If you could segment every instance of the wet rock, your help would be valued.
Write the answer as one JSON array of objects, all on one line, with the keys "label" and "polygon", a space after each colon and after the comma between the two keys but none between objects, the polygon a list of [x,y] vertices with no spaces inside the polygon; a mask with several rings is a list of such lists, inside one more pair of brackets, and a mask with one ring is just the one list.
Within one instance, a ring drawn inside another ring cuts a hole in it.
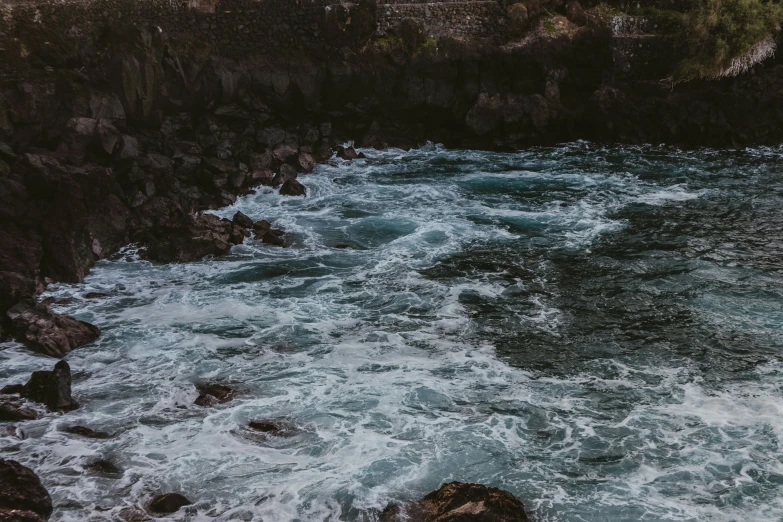
[{"label": "wet rock", "polygon": [[298,431],[297,427],[292,423],[286,421],[270,420],[259,420],[249,422],[248,426],[251,430],[270,435],[280,437],[290,437],[296,435]]},{"label": "wet rock", "polygon": [[118,467],[110,461],[101,459],[86,465],[85,468],[91,472],[102,475],[122,475],[122,469]]},{"label": "wet rock", "polygon": [[13,422],[30,420],[34,420],[38,418],[38,414],[31,409],[24,407],[20,401],[11,399],[0,399],[0,421],[7,422]]},{"label": "wet rock", "polygon": [[273,152],[276,159],[281,162],[285,162],[287,161],[297,154],[298,150],[297,144],[289,143],[281,143],[274,148]]},{"label": "wet rock", "polygon": [[249,178],[251,186],[261,185],[268,186],[274,186],[274,179],[275,175],[271,169],[263,169],[261,170],[255,170],[251,173]]},{"label": "wet rock", "polygon": [[0,389],[0,395],[11,395],[13,394],[20,395],[24,388],[24,385],[18,384],[10,384],[12,385],[7,385]]},{"label": "wet rock", "polygon": [[288,181],[292,180],[296,180],[297,176],[296,170],[290,165],[285,164],[281,166],[279,171],[274,177],[272,183],[273,186],[278,186],[282,185]]},{"label": "wet rock", "polygon": [[182,495],[177,493],[169,493],[156,496],[149,502],[148,509],[151,513],[158,514],[170,514],[176,512],[181,508],[192,504],[192,502]]},{"label": "wet rock", "polygon": [[11,163],[16,161],[17,157],[12,148],[6,143],[0,142],[0,159],[7,161]]},{"label": "wet rock", "polygon": [[53,510],[51,498],[33,471],[15,461],[0,459],[0,520],[11,522],[42,522],[48,520]]},{"label": "wet rock", "polygon": [[112,435],[106,432],[96,431],[86,427],[82,426],[71,426],[63,429],[63,432],[76,435],[82,436],[87,438],[98,439],[108,439],[112,437]]},{"label": "wet rock", "polygon": [[83,296],[87,299],[100,299],[104,298],[109,297],[109,294],[97,292],[90,292]]},{"label": "wet rock", "polygon": [[207,407],[222,403],[228,402],[232,400],[235,394],[234,390],[229,387],[220,384],[213,383],[209,384],[198,386],[197,387],[200,394],[194,402],[197,405]]},{"label": "wet rock", "polygon": [[130,507],[127,507],[120,510],[118,514],[119,519],[125,522],[147,522],[152,520],[148,515],[139,509]]},{"label": "wet rock", "polygon": [[232,222],[244,228],[252,228],[254,224],[252,219],[243,213],[238,211],[235,214],[232,219]]},{"label": "wet rock", "polygon": [[222,255],[227,253],[233,245],[241,243],[244,237],[241,230],[235,230],[235,226],[231,221],[223,220],[211,214],[205,214],[194,216],[179,213],[162,226],[152,230],[145,236],[146,250],[144,254],[149,259],[162,262],[184,262],[198,260],[209,255]]},{"label": "wet rock", "polygon": [[346,160],[353,160],[358,158],[358,155],[354,147],[350,147],[338,146],[336,149],[336,157]]},{"label": "wet rock", "polygon": [[69,364],[65,361],[58,361],[52,371],[35,371],[28,382],[24,386],[21,396],[35,402],[45,404],[50,411],[69,411],[78,408],[78,403],[71,397],[71,374]]},{"label": "wet rock", "polygon": [[418,502],[405,506],[388,506],[379,517],[381,522],[528,522],[522,502],[510,493],[496,488],[491,488],[478,484],[452,482],[427,495]]},{"label": "wet rock", "polygon": [[276,229],[272,229],[269,221],[263,220],[254,223],[254,230],[256,238],[260,240],[264,243],[280,246],[285,246],[284,231]]},{"label": "wet rock", "polygon": [[62,357],[73,349],[93,341],[101,334],[99,328],[91,324],[52,312],[45,304],[36,304],[30,300],[25,300],[20,302],[7,311],[6,315],[10,319],[11,333],[21,342],[34,351],[55,357]]},{"label": "wet rock", "polygon": [[297,196],[306,196],[306,190],[304,186],[295,179],[292,179],[285,182],[281,187],[279,191],[280,195]]}]

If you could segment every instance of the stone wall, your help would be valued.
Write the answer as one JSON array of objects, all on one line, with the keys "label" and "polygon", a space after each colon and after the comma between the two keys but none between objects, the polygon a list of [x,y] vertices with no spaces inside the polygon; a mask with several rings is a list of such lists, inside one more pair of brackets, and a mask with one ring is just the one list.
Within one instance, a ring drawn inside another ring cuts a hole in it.
[{"label": "stone wall", "polygon": [[505,9],[496,0],[481,0],[454,2],[409,3],[409,0],[392,0],[392,3],[378,5],[378,34],[382,35],[394,27],[405,18],[413,18],[422,22],[432,36],[477,37],[482,38],[503,35],[507,20]]}]

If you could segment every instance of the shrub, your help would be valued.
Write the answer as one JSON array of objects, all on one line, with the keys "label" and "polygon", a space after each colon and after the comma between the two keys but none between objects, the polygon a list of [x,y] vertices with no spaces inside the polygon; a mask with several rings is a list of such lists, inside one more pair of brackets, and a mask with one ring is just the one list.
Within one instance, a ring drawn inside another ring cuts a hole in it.
[{"label": "shrub", "polygon": [[675,80],[706,79],[737,75],[759,62],[772,55],[775,49],[775,35],[783,18],[783,10],[779,4],[757,0],[702,0],[697,7],[684,15],[684,35],[688,48],[688,56],[678,66],[675,73]]}]

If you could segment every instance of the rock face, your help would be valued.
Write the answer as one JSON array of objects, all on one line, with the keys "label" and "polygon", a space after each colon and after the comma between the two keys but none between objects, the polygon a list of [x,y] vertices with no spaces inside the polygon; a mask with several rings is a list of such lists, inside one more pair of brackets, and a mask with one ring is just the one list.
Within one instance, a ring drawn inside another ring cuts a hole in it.
[{"label": "rock face", "polygon": [[93,341],[99,336],[100,330],[94,325],[52,312],[49,307],[41,303],[35,304],[27,299],[18,303],[7,311],[6,315],[10,321],[10,331],[18,339],[34,351],[55,357],[62,357],[75,348]]},{"label": "rock face", "polygon": [[34,371],[29,381],[25,384],[21,394],[26,399],[46,405],[50,411],[69,411],[78,408],[78,403],[71,397],[71,374],[69,364],[64,361],[58,361],[52,371]]},{"label": "rock face", "polygon": [[32,470],[12,460],[6,460],[0,459],[0,520],[4,522],[42,522],[48,520],[53,511],[51,499],[48,493]]},{"label": "rock face", "polygon": [[151,500],[148,506],[149,512],[157,514],[170,514],[176,512],[181,508],[192,504],[192,502],[182,495],[177,493],[167,493],[169,494],[158,495]]},{"label": "rock face", "polygon": [[522,502],[506,491],[477,484],[452,482],[429,494],[416,503],[406,506],[391,506],[385,509],[379,519],[383,522],[528,522]]}]

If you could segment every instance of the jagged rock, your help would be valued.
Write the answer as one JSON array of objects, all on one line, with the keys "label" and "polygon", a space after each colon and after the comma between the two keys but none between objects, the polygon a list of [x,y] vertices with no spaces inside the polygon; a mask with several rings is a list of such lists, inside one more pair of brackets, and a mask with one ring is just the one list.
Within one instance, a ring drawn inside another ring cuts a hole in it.
[{"label": "jagged rock", "polygon": [[250,184],[254,186],[257,185],[274,186],[274,178],[275,174],[269,169],[265,169],[261,170],[254,170],[250,176]]},{"label": "jagged rock", "polygon": [[212,383],[196,387],[200,393],[200,394],[194,402],[194,404],[205,407],[212,406],[216,404],[228,402],[232,400],[235,394],[234,390],[226,386],[214,383]]},{"label": "jagged rock", "polygon": [[379,517],[381,522],[528,522],[522,502],[508,492],[495,488],[489,488],[484,485],[452,482],[429,494],[419,501],[407,506],[388,506]]},{"label": "jagged rock", "polygon": [[0,159],[10,162],[16,161],[17,157],[12,148],[6,143],[0,142]]},{"label": "jagged rock", "polygon": [[336,153],[337,157],[346,160],[353,160],[358,158],[358,155],[354,147],[348,147],[338,146],[336,149]]},{"label": "jagged rock", "polygon": [[5,395],[19,394],[23,391],[24,385],[18,384],[10,384],[12,385],[7,385],[0,389],[0,394]]},{"label": "jagged rock", "polygon": [[70,367],[66,361],[58,361],[52,371],[37,371],[33,372],[30,379],[24,386],[21,396],[35,402],[45,404],[50,411],[68,411],[78,408],[78,403],[71,397],[71,374]]},{"label": "jagged rock", "polygon": [[272,181],[272,186],[279,186],[290,180],[295,180],[297,177],[297,173],[293,166],[286,164],[281,165],[279,172],[275,175]]},{"label": "jagged rock", "polygon": [[71,426],[63,429],[63,432],[77,435],[82,436],[87,438],[98,439],[108,439],[112,437],[112,435],[106,432],[95,431],[89,428],[82,426]]},{"label": "jagged rock", "polygon": [[144,240],[146,244],[146,257],[154,261],[167,262],[186,262],[200,259],[208,255],[222,255],[228,252],[233,245],[241,243],[244,237],[241,229],[229,221],[210,214],[202,214],[198,216],[186,215],[181,213],[173,217],[162,226],[151,230]]},{"label": "jagged rock", "polygon": [[232,222],[244,228],[253,228],[254,225],[253,220],[243,213],[239,211],[235,213],[232,219]]},{"label": "jagged rock", "polygon": [[306,190],[304,186],[295,179],[290,179],[284,183],[281,187],[279,192],[281,195],[296,196],[306,196]]},{"label": "jagged rock", "polygon": [[110,296],[109,295],[109,294],[98,292],[89,292],[83,296],[87,299],[102,299]]},{"label": "jagged rock", "polygon": [[148,505],[149,512],[156,514],[170,514],[176,512],[181,508],[192,504],[192,502],[182,495],[177,493],[169,493],[161,495],[155,496]]},{"label": "jagged rock", "polygon": [[269,221],[263,220],[254,223],[254,230],[256,239],[260,239],[263,243],[271,244],[279,246],[285,246],[284,231],[271,228]]},{"label": "jagged rock", "polygon": [[568,0],[565,5],[565,13],[567,18],[572,22],[580,26],[587,24],[587,16],[584,10],[578,0]]},{"label": "jagged rock", "polygon": [[127,507],[120,510],[118,514],[119,518],[124,522],[147,522],[152,520],[147,514],[139,509],[131,507]]},{"label": "jagged rock", "polygon": [[248,423],[248,427],[252,430],[269,435],[280,437],[290,437],[296,435],[298,431],[297,427],[292,423],[285,421],[279,421],[262,420],[258,421],[252,421]]},{"label": "jagged rock", "polygon": [[33,471],[15,461],[0,459],[0,520],[4,522],[44,522],[51,516],[53,509],[50,496]]},{"label": "jagged rock", "polygon": [[34,351],[55,357],[61,357],[72,350],[97,339],[100,334],[99,328],[91,324],[52,312],[48,306],[24,300],[5,312],[10,321],[11,333],[21,342]]},{"label": "jagged rock", "polygon": [[298,148],[296,144],[290,143],[281,143],[276,146],[273,150],[274,155],[277,160],[281,162],[285,162],[297,154]]},{"label": "jagged rock", "polygon": [[34,420],[38,418],[38,414],[34,411],[28,408],[25,408],[18,400],[8,399],[0,399],[0,421],[11,422],[30,420]]}]

